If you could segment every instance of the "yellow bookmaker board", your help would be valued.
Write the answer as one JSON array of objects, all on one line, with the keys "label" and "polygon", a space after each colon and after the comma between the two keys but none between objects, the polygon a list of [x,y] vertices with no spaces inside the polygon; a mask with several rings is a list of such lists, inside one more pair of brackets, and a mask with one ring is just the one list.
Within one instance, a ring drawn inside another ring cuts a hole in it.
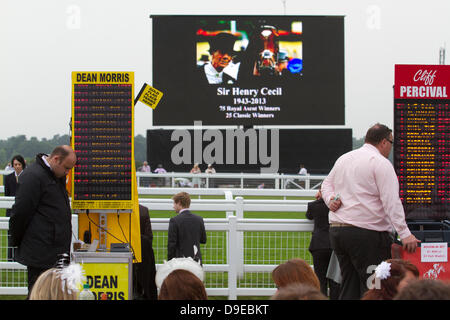
[{"label": "yellow bookmaker board", "polygon": [[[83,239],[85,232],[91,230],[91,240],[99,239],[100,234],[106,234],[106,248],[109,248],[111,243],[125,242],[130,244],[130,249],[134,252],[135,262],[141,262],[139,214],[134,153],[134,72],[95,72],[85,71],[83,72],[72,72],[72,146],[77,155],[77,163],[71,173],[71,187],[72,207],[79,215],[79,238]],[[99,212],[106,216],[106,228],[103,226]]]}]

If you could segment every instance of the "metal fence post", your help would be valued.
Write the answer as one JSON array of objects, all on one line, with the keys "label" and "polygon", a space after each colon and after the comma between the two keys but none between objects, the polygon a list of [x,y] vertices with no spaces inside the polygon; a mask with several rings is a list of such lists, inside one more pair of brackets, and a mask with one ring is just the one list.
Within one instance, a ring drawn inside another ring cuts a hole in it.
[{"label": "metal fence post", "polygon": [[[244,240],[244,236],[243,231],[237,231],[237,259],[236,263],[237,271],[237,276],[238,278],[242,278],[244,274]],[[238,221],[244,219],[243,201],[243,197],[237,197],[235,198],[236,204],[236,217]]]},{"label": "metal fence post", "polygon": [[237,259],[238,255],[237,242],[238,242],[237,237],[237,216],[228,216],[229,226],[228,249],[228,264],[229,268],[228,275],[228,300],[237,300]]}]

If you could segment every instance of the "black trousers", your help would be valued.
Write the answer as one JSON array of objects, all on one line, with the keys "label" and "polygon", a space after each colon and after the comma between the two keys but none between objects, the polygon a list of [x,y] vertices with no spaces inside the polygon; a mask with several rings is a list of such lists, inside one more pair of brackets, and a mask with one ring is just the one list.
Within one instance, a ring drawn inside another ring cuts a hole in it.
[{"label": "black trousers", "polygon": [[[14,247],[10,247],[11,242],[12,244],[11,237],[11,232],[8,228],[7,235],[7,247],[8,245],[7,253],[7,261],[14,261],[15,252],[15,248]],[[11,209],[7,209],[6,212],[6,217],[10,217],[11,215]]]},{"label": "black trousers", "polygon": [[141,248],[142,262],[133,264],[133,294],[135,300],[157,300],[157,289],[155,281],[156,271],[154,252],[152,246],[152,241],[147,237],[141,234]]},{"label": "black trousers", "polygon": [[340,285],[334,281],[327,278],[327,272],[332,252],[332,249],[319,249],[311,251],[313,259],[314,270],[319,280],[320,284],[320,290],[325,296],[329,296],[330,300],[337,300],[339,297],[340,289]]},{"label": "black trousers", "polygon": [[32,289],[36,281],[41,274],[47,270],[49,269],[47,268],[43,268],[33,267],[27,266],[28,287],[28,292],[27,299],[29,299]]},{"label": "black trousers", "polygon": [[341,290],[339,299],[344,300],[359,300],[368,289],[367,280],[373,272],[374,268],[369,267],[378,265],[383,261],[391,258],[391,250],[392,239],[388,232],[381,232],[355,227],[334,227],[330,226],[330,237],[331,245],[338,259],[342,276]]}]

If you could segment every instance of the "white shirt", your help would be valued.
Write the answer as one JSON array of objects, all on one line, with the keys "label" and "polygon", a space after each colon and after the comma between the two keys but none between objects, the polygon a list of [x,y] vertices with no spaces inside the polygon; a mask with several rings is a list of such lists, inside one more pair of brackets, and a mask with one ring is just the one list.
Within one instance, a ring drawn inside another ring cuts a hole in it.
[{"label": "white shirt", "polygon": [[42,159],[45,164],[51,169],[51,167],[47,160],[47,156],[44,155],[43,157],[42,155]]},{"label": "white shirt", "polygon": [[223,83],[223,74],[224,72],[231,77],[235,79],[237,78],[237,73],[239,69],[239,64],[233,64],[232,62],[220,72],[219,72],[212,66],[211,62],[209,62],[205,64],[204,70],[209,84],[219,84]]},{"label": "white shirt", "polygon": [[307,172],[306,168],[301,168],[299,172],[300,175],[307,175]]},{"label": "white shirt", "polygon": [[214,68],[210,62],[206,63],[204,68],[207,79],[210,84],[218,84],[222,83],[223,75],[223,71],[219,72]]}]

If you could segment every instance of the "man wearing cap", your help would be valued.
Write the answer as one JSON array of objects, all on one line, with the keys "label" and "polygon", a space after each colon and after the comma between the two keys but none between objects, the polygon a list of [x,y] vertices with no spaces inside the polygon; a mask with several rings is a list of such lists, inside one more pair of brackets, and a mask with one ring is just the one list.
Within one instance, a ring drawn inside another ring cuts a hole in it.
[{"label": "man wearing cap", "polygon": [[236,82],[237,78],[237,71],[239,66],[232,63],[232,60],[236,53],[233,48],[236,38],[233,34],[223,32],[216,35],[209,41],[210,47],[209,52],[211,55],[211,60],[199,68],[202,79],[206,80],[210,84],[232,84]]}]

